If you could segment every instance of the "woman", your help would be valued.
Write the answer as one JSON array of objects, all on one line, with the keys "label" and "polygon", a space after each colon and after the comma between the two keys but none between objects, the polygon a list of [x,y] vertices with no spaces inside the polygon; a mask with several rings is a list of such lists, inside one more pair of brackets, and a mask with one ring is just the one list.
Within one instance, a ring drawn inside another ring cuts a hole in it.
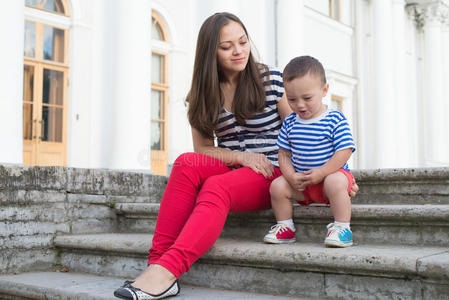
[{"label": "woman", "polygon": [[[188,116],[192,129],[194,153],[182,154],[175,162],[161,204],[146,270],[133,282],[127,281],[123,287],[115,291],[114,296],[126,299],[161,299],[179,293],[178,278],[187,271],[194,262],[210,249],[221,233],[228,213],[232,211],[243,212],[270,208],[269,186],[271,182],[281,174],[277,161],[277,148],[275,144],[282,121],[291,111],[283,94],[281,73],[256,62],[251,52],[248,34],[244,25],[236,16],[229,13],[215,13],[204,22],[198,36],[192,83],[188,97]],[[214,136],[217,137],[218,148],[214,144]]]}]

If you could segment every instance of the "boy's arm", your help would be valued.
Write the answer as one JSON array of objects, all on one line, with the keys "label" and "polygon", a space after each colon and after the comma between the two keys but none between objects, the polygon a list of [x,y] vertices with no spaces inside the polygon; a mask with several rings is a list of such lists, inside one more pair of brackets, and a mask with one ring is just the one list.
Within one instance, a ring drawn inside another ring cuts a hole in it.
[{"label": "boy's arm", "polygon": [[279,167],[280,167],[282,174],[287,181],[293,189],[301,191],[305,188],[303,181],[304,173],[296,172],[291,161],[291,152],[287,150],[280,148],[278,154]]},{"label": "boy's arm", "polygon": [[316,184],[320,182],[327,176],[338,171],[344,164],[344,163],[348,161],[352,153],[352,148],[347,148],[338,151],[322,166],[316,169],[312,169],[304,172],[305,176],[304,175],[305,184]]}]

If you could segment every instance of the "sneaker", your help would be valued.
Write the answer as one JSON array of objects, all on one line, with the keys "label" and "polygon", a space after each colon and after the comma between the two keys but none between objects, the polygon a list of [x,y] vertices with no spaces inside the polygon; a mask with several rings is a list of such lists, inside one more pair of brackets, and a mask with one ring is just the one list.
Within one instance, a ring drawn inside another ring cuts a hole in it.
[{"label": "sneaker", "polygon": [[327,225],[328,231],[327,235],[325,239],[324,244],[329,247],[349,247],[353,245],[352,232],[351,230],[340,225],[337,225],[333,223],[331,223]]},{"label": "sneaker", "polygon": [[264,238],[264,242],[269,243],[279,244],[286,243],[292,243],[296,241],[295,235],[295,231],[293,231],[285,225],[283,224],[277,224],[273,226],[272,226],[268,233],[266,234]]}]

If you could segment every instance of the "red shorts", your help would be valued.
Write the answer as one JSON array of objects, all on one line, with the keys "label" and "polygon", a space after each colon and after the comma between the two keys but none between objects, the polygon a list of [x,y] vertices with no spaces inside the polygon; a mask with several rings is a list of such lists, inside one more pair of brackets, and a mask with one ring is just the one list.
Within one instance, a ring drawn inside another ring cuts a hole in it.
[{"label": "red shorts", "polygon": [[[325,195],[323,190],[324,180],[317,184],[308,185],[304,191],[302,192],[305,199],[304,201],[297,200],[298,204],[303,205],[308,205],[312,203],[324,203],[329,206],[329,201]],[[348,187],[347,191],[350,192],[355,181],[352,173],[342,168],[338,170],[338,171],[344,174],[348,180]]]}]

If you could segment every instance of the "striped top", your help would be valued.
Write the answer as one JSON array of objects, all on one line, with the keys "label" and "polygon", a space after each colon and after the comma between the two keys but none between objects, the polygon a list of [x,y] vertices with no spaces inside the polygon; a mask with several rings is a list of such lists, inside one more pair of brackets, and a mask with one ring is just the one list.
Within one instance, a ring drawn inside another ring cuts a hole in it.
[{"label": "striped top", "polygon": [[[291,160],[294,168],[297,172],[303,172],[314,168],[318,168],[326,163],[337,151],[350,148],[355,152],[355,146],[348,122],[343,114],[337,110],[329,109],[316,118],[308,120],[304,120],[294,113],[290,114],[284,121],[276,144],[280,148],[292,152]],[[350,172],[347,162],[341,167]]]},{"label": "striped top", "polygon": [[246,120],[246,124],[242,125],[239,124],[232,113],[223,108],[220,114],[215,133],[219,147],[246,152],[259,153],[265,154],[267,158],[271,161],[273,165],[278,166],[278,148],[275,144],[282,124],[280,116],[278,112],[277,105],[284,92],[282,80],[282,73],[274,68],[268,67],[269,74],[266,72],[260,75],[264,78],[264,85],[266,97],[266,105],[263,112],[257,114],[253,117]]}]

